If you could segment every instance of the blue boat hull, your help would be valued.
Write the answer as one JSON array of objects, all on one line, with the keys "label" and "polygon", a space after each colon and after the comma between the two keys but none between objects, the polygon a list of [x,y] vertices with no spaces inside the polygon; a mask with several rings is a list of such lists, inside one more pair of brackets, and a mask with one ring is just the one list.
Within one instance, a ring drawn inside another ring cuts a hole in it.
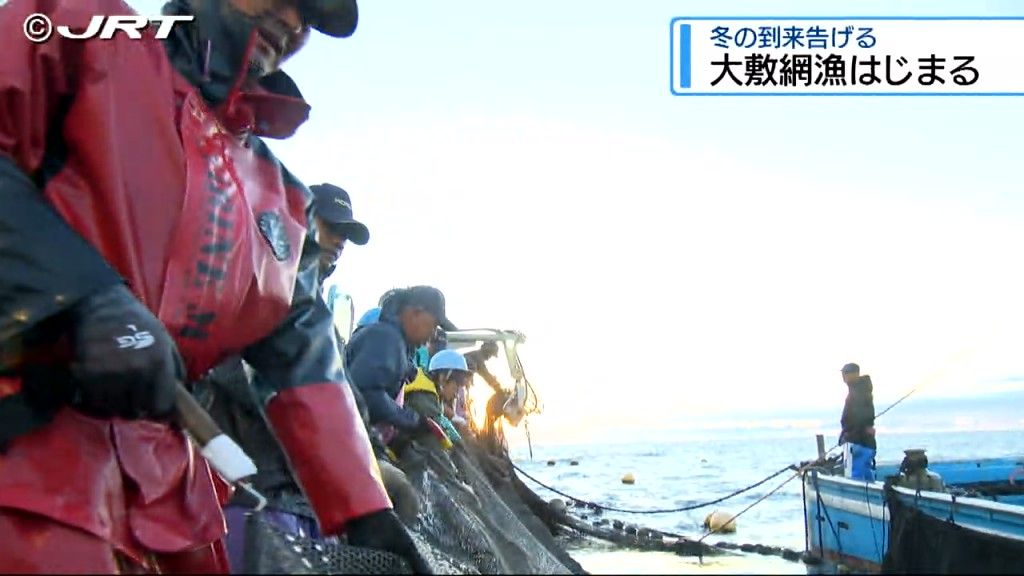
[{"label": "blue boat hull", "polygon": [[[857,572],[880,572],[889,544],[890,518],[886,503],[883,481],[865,482],[811,471],[804,478],[805,523],[808,551],[827,562],[842,565]],[[951,520],[963,527],[977,532],[1024,542],[1024,495],[1011,495],[988,498],[956,497],[950,494],[937,492],[918,492],[903,488],[894,488],[901,503],[916,506],[921,512],[942,520]],[[931,463],[929,469],[940,474],[948,486],[1008,484],[1010,477],[1021,473],[1020,460],[1010,459],[985,460]],[[898,473],[898,466],[879,466],[878,477],[883,478]]]}]

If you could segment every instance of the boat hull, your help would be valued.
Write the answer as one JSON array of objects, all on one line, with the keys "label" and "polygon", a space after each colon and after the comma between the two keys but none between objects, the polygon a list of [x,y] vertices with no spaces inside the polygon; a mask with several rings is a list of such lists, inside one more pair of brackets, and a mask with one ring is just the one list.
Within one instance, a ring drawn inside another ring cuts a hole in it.
[{"label": "boat hull", "polygon": [[[890,544],[891,520],[884,482],[865,482],[811,471],[804,478],[805,527],[808,551],[827,562],[843,565],[854,572],[880,573]],[[1001,502],[981,498],[959,497],[946,493],[919,491],[895,487],[892,494],[902,504],[913,507],[933,518],[950,521],[973,532],[1024,544],[1024,510],[1019,497],[1007,497]],[[1017,461],[1009,459],[967,462],[933,463],[930,469],[958,484],[969,485],[1004,482],[1020,467]],[[880,477],[895,474],[896,467],[879,467]]]}]

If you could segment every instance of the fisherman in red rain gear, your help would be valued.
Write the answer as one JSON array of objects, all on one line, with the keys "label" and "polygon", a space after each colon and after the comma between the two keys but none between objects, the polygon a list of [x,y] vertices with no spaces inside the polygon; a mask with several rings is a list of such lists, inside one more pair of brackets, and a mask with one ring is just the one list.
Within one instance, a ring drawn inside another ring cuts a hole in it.
[{"label": "fisherman in red rain gear", "polygon": [[8,0],[0,4],[0,30],[6,40],[0,55],[0,572],[53,573],[227,572],[221,541],[225,526],[212,471],[172,418],[176,381],[192,382],[228,355],[240,353],[262,376],[265,411],[325,534],[346,533],[350,544],[386,549],[406,556],[418,571],[430,571],[392,509],[342,368],[331,317],[317,290],[318,257],[309,191],[276,160],[260,137],[287,138],[308,118],[309,107],[279,65],[305,43],[311,27],[336,38],[353,34],[357,20],[356,0],[171,0],[165,14],[195,14],[195,22],[177,25],[167,40],[116,34],[112,40],[68,40],[55,33],[46,43],[25,40],[22,26],[31,14],[43,14],[56,24],[84,30],[95,14],[134,14],[122,0]]}]

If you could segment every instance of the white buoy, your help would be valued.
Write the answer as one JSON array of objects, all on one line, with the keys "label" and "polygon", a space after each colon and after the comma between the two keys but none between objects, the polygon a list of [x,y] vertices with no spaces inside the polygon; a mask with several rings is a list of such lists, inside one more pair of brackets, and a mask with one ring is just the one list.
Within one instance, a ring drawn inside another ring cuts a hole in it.
[{"label": "white buoy", "polygon": [[706,517],[704,523],[705,528],[716,533],[732,533],[736,532],[736,524],[732,514],[723,511],[715,510]]}]

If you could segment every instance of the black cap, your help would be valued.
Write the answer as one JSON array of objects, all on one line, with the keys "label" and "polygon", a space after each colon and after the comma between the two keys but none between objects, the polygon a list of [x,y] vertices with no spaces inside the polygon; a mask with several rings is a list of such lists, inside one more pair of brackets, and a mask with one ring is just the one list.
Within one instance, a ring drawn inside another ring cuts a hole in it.
[{"label": "black cap", "polygon": [[331,184],[325,183],[309,187],[314,196],[314,209],[316,214],[343,234],[350,241],[358,245],[365,245],[369,239],[369,232],[367,227],[362,223],[354,219],[352,204],[349,194],[341,188]]},{"label": "black cap", "polygon": [[850,373],[859,373],[860,369],[858,365],[854,363],[849,363],[844,365],[841,371],[843,374]]},{"label": "black cap", "polygon": [[414,286],[405,290],[403,304],[424,309],[437,319],[437,324],[445,331],[454,331],[458,329],[447,319],[445,309],[445,299],[443,293],[436,288],[429,286]]},{"label": "black cap", "polygon": [[345,38],[350,36],[355,32],[358,22],[358,8],[356,0],[300,0],[300,7],[303,17],[310,26],[326,35],[337,38]]},{"label": "black cap", "polygon": [[378,302],[378,307],[384,307],[387,300],[396,294],[403,290],[399,288],[393,288],[385,293],[381,296]]}]

